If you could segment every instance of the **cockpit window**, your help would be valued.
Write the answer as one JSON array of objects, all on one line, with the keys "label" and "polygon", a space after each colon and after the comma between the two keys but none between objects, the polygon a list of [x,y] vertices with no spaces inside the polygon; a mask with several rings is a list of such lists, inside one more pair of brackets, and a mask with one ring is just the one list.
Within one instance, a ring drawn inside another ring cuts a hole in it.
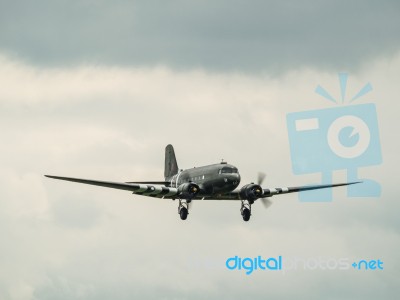
[{"label": "cockpit window", "polygon": [[238,173],[238,170],[235,168],[227,167],[223,167],[225,168],[222,168],[220,173]]}]

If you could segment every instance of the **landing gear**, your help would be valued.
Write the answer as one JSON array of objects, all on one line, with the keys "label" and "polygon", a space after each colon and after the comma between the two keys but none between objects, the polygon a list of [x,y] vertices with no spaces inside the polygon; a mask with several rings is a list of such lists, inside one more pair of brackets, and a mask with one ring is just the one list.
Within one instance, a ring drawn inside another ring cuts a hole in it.
[{"label": "landing gear", "polygon": [[240,211],[244,221],[246,221],[246,222],[250,220],[251,212],[251,205],[252,203],[247,200],[242,200],[241,207]]},{"label": "landing gear", "polygon": [[249,221],[250,219],[251,213],[250,209],[244,208],[242,211],[242,216],[244,221]]},{"label": "landing gear", "polygon": [[188,210],[188,202],[185,200],[183,200],[179,199],[179,202],[178,213],[180,216],[181,220],[186,220],[189,213]]},{"label": "landing gear", "polygon": [[188,213],[188,209],[184,207],[182,207],[179,213],[180,214],[180,218],[183,220],[186,220],[187,218]]}]

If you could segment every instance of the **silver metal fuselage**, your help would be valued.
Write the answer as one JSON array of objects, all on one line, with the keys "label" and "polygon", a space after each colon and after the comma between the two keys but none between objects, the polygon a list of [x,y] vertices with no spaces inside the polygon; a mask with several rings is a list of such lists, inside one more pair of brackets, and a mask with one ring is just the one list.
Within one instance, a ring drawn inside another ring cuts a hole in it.
[{"label": "silver metal fuselage", "polygon": [[165,180],[170,181],[170,186],[177,188],[182,184],[189,182],[196,183],[200,188],[199,196],[204,195],[208,195],[227,193],[232,191],[237,188],[240,183],[240,175],[237,168],[235,166],[225,163],[220,163],[201,167],[197,167],[190,169],[182,170],[177,174]]}]

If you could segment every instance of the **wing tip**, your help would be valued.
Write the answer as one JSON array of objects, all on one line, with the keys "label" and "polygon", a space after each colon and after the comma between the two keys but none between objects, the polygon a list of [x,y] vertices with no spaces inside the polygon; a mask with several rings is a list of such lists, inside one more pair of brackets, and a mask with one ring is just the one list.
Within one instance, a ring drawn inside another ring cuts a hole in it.
[{"label": "wing tip", "polygon": [[44,175],[45,177],[53,179],[63,179],[64,177],[57,176],[51,175]]},{"label": "wing tip", "polygon": [[347,183],[347,185],[358,184],[359,183],[363,183],[363,181],[354,181],[356,182],[351,182]]}]

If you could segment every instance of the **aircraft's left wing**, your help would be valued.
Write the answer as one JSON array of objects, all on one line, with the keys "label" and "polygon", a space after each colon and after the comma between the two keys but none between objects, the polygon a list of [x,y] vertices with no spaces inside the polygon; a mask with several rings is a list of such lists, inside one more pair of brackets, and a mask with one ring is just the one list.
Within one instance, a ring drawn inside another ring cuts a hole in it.
[{"label": "aircraft's left wing", "polygon": [[[271,197],[275,195],[291,193],[298,192],[314,190],[344,186],[360,183],[362,182],[352,182],[348,183],[329,184],[321,185],[313,185],[294,187],[269,188],[263,188],[263,195],[259,198]],[[211,199],[220,200],[245,200],[240,198],[240,189],[224,194],[214,195],[211,197],[204,197],[204,200],[213,200]]]},{"label": "aircraft's left wing", "polygon": [[263,189],[263,194],[262,198],[269,197],[274,195],[283,194],[289,193],[306,191],[322,189],[337,187],[341,186],[345,186],[360,183],[362,182],[351,182],[349,183],[328,184],[322,185],[313,185],[305,186],[293,187],[275,188]]},{"label": "aircraft's left wing", "polygon": [[159,198],[171,198],[178,193],[176,188],[146,184],[134,183],[125,183],[104,181],[85,179],[76,178],[45,175],[46,177],[55,179],[68,181],[86,184],[111,188],[130,191],[135,194]]}]

